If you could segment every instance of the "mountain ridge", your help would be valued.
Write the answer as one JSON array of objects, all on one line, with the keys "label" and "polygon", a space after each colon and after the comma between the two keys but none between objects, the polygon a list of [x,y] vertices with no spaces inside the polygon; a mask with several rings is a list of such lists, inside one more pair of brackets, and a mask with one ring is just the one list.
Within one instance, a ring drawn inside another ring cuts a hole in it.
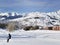
[{"label": "mountain ridge", "polygon": [[[33,25],[34,26],[34,25],[38,25],[38,26],[53,26],[53,25],[60,25],[60,10],[57,11],[55,12],[48,12],[48,13],[45,13],[45,12],[30,12],[30,13],[28,13],[27,14],[25,13],[25,14],[23,14],[23,15],[21,14],[23,16],[19,17],[20,16],[20,14],[17,14],[17,15],[12,15],[9,13],[9,16],[7,16],[8,18],[5,18],[5,20],[2,19],[2,21],[5,21],[6,20],[6,21],[9,21],[10,20],[10,21],[18,21],[20,24],[28,26],[30,25],[30,26]],[[16,16],[16,17],[13,17]],[[16,14],[16,13],[15,13]],[[6,17],[6,16],[5,16]],[[11,17],[11,18],[10,18]],[[7,20],[6,20],[7,19]]]}]

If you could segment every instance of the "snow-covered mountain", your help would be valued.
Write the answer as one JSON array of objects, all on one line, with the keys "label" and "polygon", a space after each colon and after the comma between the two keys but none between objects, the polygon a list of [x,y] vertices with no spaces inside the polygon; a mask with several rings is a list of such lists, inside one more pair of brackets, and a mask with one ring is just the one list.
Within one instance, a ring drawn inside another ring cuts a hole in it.
[{"label": "snow-covered mountain", "polygon": [[[25,17],[22,17],[23,20],[22,20],[22,22],[24,25],[28,25],[29,26],[29,25],[33,25],[34,26],[34,25],[38,25],[38,26],[53,26],[53,25],[60,25],[60,10],[56,12],[43,13],[43,12],[31,12],[31,13],[29,13]],[[18,20],[18,19],[17,19]],[[20,20],[20,19],[19,19]],[[21,22],[21,21],[20,22]]]},{"label": "snow-covered mountain", "polygon": [[[42,12],[35,12],[25,13],[22,15],[18,13],[0,13],[0,19],[1,17],[0,21],[1,20],[0,22],[4,22],[13,21],[18,21],[20,24],[30,26],[28,25],[32,25],[35,26],[33,25],[43,26],[47,26],[60,25],[60,9],[59,11],[46,13]],[[3,18],[2,19],[2,17],[3,17]],[[6,19],[7,19],[7,20],[6,21]],[[8,19],[9,19],[9,20],[8,21]]]},{"label": "snow-covered mountain", "polygon": [[6,13],[0,13],[0,20],[3,20],[14,19],[22,17],[23,15],[20,14],[15,12],[10,12],[12,13],[8,12]]}]

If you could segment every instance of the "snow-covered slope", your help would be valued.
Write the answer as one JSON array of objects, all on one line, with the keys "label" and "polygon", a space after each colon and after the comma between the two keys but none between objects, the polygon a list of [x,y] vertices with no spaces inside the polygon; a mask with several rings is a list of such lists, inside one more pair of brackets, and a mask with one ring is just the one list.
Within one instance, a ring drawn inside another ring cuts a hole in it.
[{"label": "snow-covered slope", "polygon": [[11,33],[12,37],[9,41],[7,44],[7,42],[8,32],[5,30],[0,29],[0,45],[60,45],[60,31],[56,31],[48,30],[42,30],[28,31],[19,30],[12,32]]}]

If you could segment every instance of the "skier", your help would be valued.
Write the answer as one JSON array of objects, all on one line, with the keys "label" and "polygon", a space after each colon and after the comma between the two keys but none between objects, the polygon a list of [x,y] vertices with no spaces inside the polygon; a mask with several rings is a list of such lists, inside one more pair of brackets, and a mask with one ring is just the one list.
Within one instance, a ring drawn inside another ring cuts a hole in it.
[{"label": "skier", "polygon": [[7,34],[9,35],[7,41],[8,43],[10,38],[11,40],[11,34]]}]

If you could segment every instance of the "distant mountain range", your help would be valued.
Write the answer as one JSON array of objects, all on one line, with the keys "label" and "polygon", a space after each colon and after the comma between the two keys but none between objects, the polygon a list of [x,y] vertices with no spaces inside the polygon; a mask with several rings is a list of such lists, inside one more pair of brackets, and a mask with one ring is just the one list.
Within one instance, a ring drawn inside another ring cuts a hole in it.
[{"label": "distant mountain range", "polygon": [[29,25],[27,26],[32,25],[36,25],[43,26],[47,26],[60,25],[60,9],[59,11],[46,13],[42,12],[32,12],[23,14],[15,13],[0,13],[0,22],[5,22],[10,20],[11,21],[19,21],[21,23],[19,24],[25,25]]},{"label": "distant mountain range", "polygon": [[14,19],[23,17],[23,15],[15,13],[0,13],[0,20],[3,20]]}]

